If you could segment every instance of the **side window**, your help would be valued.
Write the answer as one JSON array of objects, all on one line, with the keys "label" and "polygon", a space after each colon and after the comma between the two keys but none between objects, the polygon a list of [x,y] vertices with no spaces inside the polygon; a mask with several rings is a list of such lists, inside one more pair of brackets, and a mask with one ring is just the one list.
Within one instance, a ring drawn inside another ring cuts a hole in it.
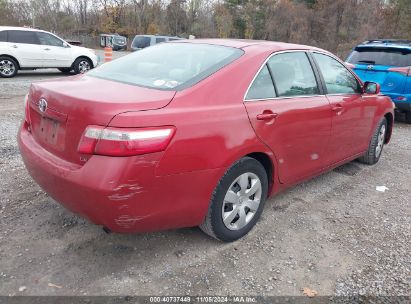
[{"label": "side window", "polygon": [[34,31],[23,31],[15,30],[11,30],[9,31],[8,32],[8,41],[14,43],[33,44],[39,44],[38,38],[37,37]]},{"label": "side window", "polygon": [[138,48],[144,48],[150,46],[151,41],[151,37],[143,36],[136,36],[135,40],[136,41],[132,43]]},{"label": "side window", "polygon": [[312,53],[320,69],[326,85],[327,93],[330,94],[339,94],[356,93],[360,93],[361,89],[359,84],[357,80],[347,68],[339,62],[333,58],[329,56],[322,54],[316,53]]},{"label": "side window", "polygon": [[319,94],[319,91],[316,79],[310,63],[305,52],[290,52],[288,53],[282,53],[274,56],[269,59],[268,64],[273,76],[277,91],[279,96],[295,96],[314,95]]},{"label": "side window", "polygon": [[7,42],[7,31],[0,31],[0,42]]},{"label": "side window", "polygon": [[155,41],[156,45],[158,43],[165,42],[166,40],[166,38],[160,37],[156,38]]},{"label": "side window", "polygon": [[264,99],[276,97],[274,86],[268,69],[266,64],[260,71],[256,78],[254,80],[248,91],[246,96],[246,100],[255,99]]},{"label": "side window", "polygon": [[63,47],[63,41],[54,36],[47,33],[41,32],[36,32],[36,33],[41,44],[44,45],[54,46]]}]

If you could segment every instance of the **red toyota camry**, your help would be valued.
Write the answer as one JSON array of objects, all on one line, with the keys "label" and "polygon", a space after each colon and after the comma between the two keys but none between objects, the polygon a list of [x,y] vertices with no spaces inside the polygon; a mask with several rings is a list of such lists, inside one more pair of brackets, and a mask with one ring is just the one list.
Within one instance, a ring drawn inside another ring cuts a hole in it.
[{"label": "red toyota camry", "polygon": [[19,147],[29,173],[48,194],[67,208],[112,231],[119,232],[139,232],[199,225],[204,232],[222,241],[233,241],[247,234],[261,216],[266,198],[290,186],[358,158],[364,163],[373,164],[379,160],[384,145],[389,141],[393,125],[393,104],[389,98],[379,94],[379,85],[369,82],[364,84],[335,56],[319,48],[274,42],[237,40],[195,40],[160,44],[126,56],[79,76],[50,80],[33,84],[26,98],[25,120],[18,134]]}]

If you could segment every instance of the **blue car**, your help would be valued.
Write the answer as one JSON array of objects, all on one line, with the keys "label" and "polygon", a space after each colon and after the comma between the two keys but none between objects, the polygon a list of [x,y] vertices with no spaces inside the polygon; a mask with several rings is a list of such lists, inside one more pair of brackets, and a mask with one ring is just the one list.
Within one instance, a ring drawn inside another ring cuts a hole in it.
[{"label": "blue car", "polygon": [[381,92],[390,97],[395,104],[398,112],[405,113],[407,122],[411,124],[411,40],[378,39],[366,41],[361,44],[356,46],[346,60],[348,64],[363,81],[370,81],[379,83],[381,86]]}]

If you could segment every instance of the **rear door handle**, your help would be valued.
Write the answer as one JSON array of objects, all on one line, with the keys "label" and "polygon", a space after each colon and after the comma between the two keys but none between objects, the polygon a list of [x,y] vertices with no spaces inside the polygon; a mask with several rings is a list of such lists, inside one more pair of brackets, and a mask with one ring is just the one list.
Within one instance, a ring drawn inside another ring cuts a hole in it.
[{"label": "rear door handle", "polygon": [[18,46],[16,45],[12,45],[12,48],[18,48]]},{"label": "rear door handle", "polygon": [[262,113],[257,115],[257,120],[270,120],[274,119],[279,115],[276,113],[271,112],[273,111],[265,111]]},{"label": "rear door handle", "polygon": [[49,51],[50,49],[51,48],[46,48],[43,50]]}]

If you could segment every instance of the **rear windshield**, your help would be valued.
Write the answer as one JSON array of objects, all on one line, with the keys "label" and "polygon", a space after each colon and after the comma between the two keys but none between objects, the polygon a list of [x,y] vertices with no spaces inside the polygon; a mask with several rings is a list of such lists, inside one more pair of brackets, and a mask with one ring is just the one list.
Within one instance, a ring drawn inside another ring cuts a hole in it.
[{"label": "rear windshield", "polygon": [[212,74],[242,55],[243,51],[239,49],[228,47],[203,44],[179,43],[163,43],[142,50],[120,58],[109,63],[104,64],[99,67],[88,72],[87,75],[114,81],[126,83],[145,87],[166,90],[180,90],[191,86]]},{"label": "rear windshield", "polygon": [[402,49],[384,48],[371,48],[361,47],[354,50],[348,59],[348,62],[354,64],[369,64],[376,65],[393,66],[402,67],[411,66],[411,50]]}]

